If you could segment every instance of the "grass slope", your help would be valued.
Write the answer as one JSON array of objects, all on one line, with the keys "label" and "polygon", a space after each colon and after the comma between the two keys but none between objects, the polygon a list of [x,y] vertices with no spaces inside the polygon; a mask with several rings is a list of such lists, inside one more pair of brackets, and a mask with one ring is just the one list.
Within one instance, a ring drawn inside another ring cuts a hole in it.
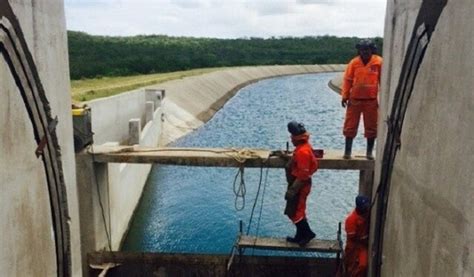
[{"label": "grass slope", "polygon": [[186,77],[198,75],[220,70],[226,69],[222,67],[220,68],[215,68],[195,69],[191,70],[166,73],[151,74],[120,77],[108,77],[78,80],[71,80],[71,87],[72,99],[76,102],[80,102],[89,101],[98,98],[106,97],[143,87],[157,84],[172,80],[179,79]]}]

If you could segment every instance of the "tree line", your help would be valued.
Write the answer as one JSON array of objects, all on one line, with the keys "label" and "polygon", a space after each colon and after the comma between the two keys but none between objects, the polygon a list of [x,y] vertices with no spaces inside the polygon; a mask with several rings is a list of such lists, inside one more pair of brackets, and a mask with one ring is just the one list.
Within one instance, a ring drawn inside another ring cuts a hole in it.
[{"label": "tree line", "polygon": [[[124,37],[95,36],[82,32],[68,31],[68,38],[71,79],[93,78],[105,76],[123,76],[177,71],[198,68],[257,65],[315,64],[332,64],[347,63],[356,53],[354,46],[360,38],[354,37],[317,36],[313,37],[274,37],[266,39],[260,38],[221,39],[211,38],[174,37],[162,35],[144,35]],[[373,38],[379,49],[382,49],[382,37]]]}]

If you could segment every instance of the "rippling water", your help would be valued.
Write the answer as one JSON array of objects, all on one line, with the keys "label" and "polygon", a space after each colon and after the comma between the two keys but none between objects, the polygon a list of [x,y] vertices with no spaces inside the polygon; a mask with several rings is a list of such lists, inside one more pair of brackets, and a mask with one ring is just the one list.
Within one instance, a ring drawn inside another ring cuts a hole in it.
[{"label": "rippling water", "polygon": [[[260,169],[245,169],[246,192],[244,209],[240,212],[235,209],[235,198],[232,185],[237,169],[229,168],[182,167],[174,166],[154,166],[147,183],[140,203],[124,245],[124,250],[139,251],[194,253],[229,253],[238,231],[238,221],[243,220],[246,231],[257,192],[260,174]],[[327,87],[328,81],[335,76],[333,72],[324,74],[300,75],[264,80],[244,88],[234,97],[206,124],[194,132],[176,142],[173,146],[200,147],[226,147],[284,149],[289,137],[285,125],[291,120],[303,121],[312,135],[310,139],[314,148],[335,149],[342,149],[344,144],[341,128],[345,111],[340,106],[340,97]],[[358,171],[319,170],[314,177],[312,191],[308,199],[307,212],[309,222],[319,238],[335,240],[338,222],[343,220],[353,206],[353,201],[358,189]],[[285,202],[283,198],[286,187],[283,169],[269,169],[266,183],[262,181],[261,192],[265,191],[262,207],[260,199],[258,200],[250,233],[264,236],[283,237],[294,233],[294,226],[283,214]],[[354,142],[354,149],[362,149],[366,144],[360,134]],[[263,170],[264,181],[267,170]]]}]

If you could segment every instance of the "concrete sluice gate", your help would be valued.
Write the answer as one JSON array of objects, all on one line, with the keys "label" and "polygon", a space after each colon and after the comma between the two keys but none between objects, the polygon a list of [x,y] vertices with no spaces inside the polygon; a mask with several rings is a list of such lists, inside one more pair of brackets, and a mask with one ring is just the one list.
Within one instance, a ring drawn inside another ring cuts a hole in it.
[{"label": "concrete sluice gate", "polygon": [[102,252],[89,254],[88,259],[91,264],[96,264],[95,269],[91,268],[89,272],[89,276],[98,276],[106,267],[108,270],[106,276],[217,276],[233,276],[238,277],[257,276],[334,276],[336,271],[336,259],[327,258],[287,257],[263,256],[248,256],[236,257],[228,271],[228,264],[229,256],[217,255],[180,254],[138,253],[104,253]]}]

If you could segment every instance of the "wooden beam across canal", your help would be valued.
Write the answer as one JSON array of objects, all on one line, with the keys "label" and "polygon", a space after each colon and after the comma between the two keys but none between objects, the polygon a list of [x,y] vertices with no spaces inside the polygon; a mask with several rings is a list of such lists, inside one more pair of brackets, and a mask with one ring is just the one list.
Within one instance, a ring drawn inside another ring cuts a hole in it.
[{"label": "wooden beam across canal", "polygon": [[[213,148],[152,147],[132,146],[108,146],[103,145],[90,147],[87,152],[93,156],[93,161],[97,163],[128,163],[191,166],[214,167],[279,168],[284,168],[291,154],[288,154],[282,151],[274,151],[262,149]],[[342,159],[343,154],[342,151],[334,150],[325,150],[323,157],[319,159],[319,169],[342,170],[359,170],[359,193],[364,195],[371,196],[373,181],[374,161],[366,159],[362,153],[354,153],[352,159]]]},{"label": "wooden beam across canal", "polygon": [[[218,167],[246,167],[283,168],[287,162],[282,153],[276,155],[272,155],[273,151],[261,149],[212,148],[180,148],[172,147],[156,148],[136,146],[94,146],[88,149],[89,153],[94,155],[94,161],[101,163],[144,163],[148,164],[153,163],[159,164],[191,166]],[[320,159],[320,169],[351,170],[373,170],[375,161],[366,159],[365,156],[355,154],[352,159],[342,159],[342,151],[330,150],[326,150],[323,158]],[[290,153],[287,157],[292,157]]]}]

